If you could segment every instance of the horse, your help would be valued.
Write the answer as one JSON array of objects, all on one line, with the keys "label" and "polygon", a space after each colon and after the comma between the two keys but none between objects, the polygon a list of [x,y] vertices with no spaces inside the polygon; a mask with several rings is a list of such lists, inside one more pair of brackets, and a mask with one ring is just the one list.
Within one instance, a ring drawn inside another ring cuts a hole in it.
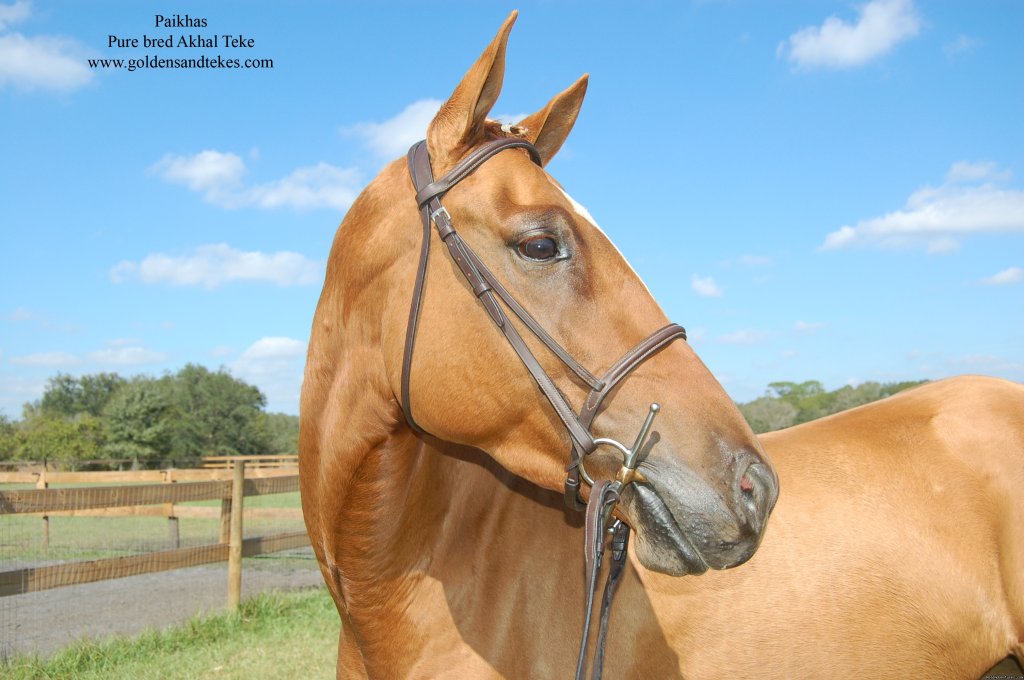
[{"label": "horse", "polygon": [[669,579],[639,567],[638,574],[676,651],[684,678],[977,678],[1008,654],[1024,660],[1024,478],[1024,385],[992,378],[961,376],[919,386],[884,400],[760,437],[784,489],[774,510],[764,542],[748,564],[728,572],[711,572],[697,579]]},{"label": "horse", "polygon": [[[667,320],[638,276],[579,204],[544,170],[575,124],[587,85],[586,75],[514,127],[487,119],[501,86],[513,12],[431,122],[425,139],[433,174],[442,178],[482,147],[506,138],[526,140],[531,150],[510,147],[490,157],[444,194],[445,205],[424,220],[435,255],[424,249],[417,226],[423,213],[403,160],[387,165],[354,202],[336,234],[312,327],[300,406],[300,471],[302,506],[309,537],[340,618],[338,678],[561,677],[572,675],[584,629],[582,519],[562,504],[567,451],[576,439],[555,402],[583,403],[588,387],[546,343],[529,331],[523,342],[551,383],[547,389],[496,329],[494,319],[528,332],[530,324],[480,304],[489,298],[462,276],[464,263],[435,254],[451,239],[429,229],[430,220],[454,224],[490,270],[580,364],[614,367],[621,353]],[[608,677],[890,677],[897,670],[941,670],[945,677],[975,677],[1005,653],[1021,653],[1023,522],[1010,494],[1021,475],[1021,390],[1001,383],[973,381],[967,397],[958,389],[928,387],[846,414],[757,439],[725,391],[687,344],[675,341],[659,347],[616,386],[592,423],[599,440],[628,440],[653,397],[663,413],[613,516],[635,531],[611,616],[604,670]],[[585,456],[590,477],[615,476],[617,461],[605,447]],[[996,404],[982,424],[971,409],[982,402]],[[896,627],[891,637],[871,621]],[[985,453],[985,465],[962,451]]]}]

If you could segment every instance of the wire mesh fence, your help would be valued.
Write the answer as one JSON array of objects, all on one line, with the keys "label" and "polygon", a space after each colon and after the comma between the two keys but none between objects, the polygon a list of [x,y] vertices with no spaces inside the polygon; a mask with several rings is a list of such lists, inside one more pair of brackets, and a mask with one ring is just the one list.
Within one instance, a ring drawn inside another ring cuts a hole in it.
[{"label": "wire mesh fence", "polygon": [[[145,471],[148,476],[96,477],[91,482],[82,477],[51,475],[49,482],[6,482],[0,472],[0,657],[15,654],[48,654],[76,639],[137,632],[182,621],[198,613],[224,607],[228,584],[226,519],[231,511],[229,469],[217,470],[178,470],[159,478],[160,471]],[[304,533],[294,468],[252,471],[245,481],[243,533],[243,598],[269,588],[288,588],[321,585],[321,579]]]}]

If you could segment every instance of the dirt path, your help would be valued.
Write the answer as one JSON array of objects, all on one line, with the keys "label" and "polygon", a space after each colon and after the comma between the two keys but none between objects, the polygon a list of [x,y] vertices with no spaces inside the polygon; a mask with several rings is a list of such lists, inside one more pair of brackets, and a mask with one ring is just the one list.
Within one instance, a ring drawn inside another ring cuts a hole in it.
[{"label": "dirt path", "polygon": [[[185,621],[199,613],[223,610],[226,604],[227,582],[227,567],[225,563],[118,579],[0,598],[0,655],[6,656],[17,653],[47,656],[76,640],[86,637],[96,639],[114,635],[135,635],[147,629],[158,629]],[[323,582],[310,549],[243,560],[243,599],[265,590],[321,586]]]}]

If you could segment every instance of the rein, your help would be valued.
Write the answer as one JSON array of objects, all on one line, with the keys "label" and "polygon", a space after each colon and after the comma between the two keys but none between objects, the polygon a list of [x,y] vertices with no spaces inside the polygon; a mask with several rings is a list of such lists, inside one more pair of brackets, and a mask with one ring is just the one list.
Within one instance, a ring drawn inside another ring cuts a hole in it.
[{"label": "rein", "polygon": [[[570,462],[566,469],[565,500],[569,508],[586,511],[586,615],[576,675],[577,680],[584,679],[587,646],[597,582],[605,547],[605,533],[611,534],[612,560],[602,600],[599,630],[592,668],[592,678],[600,679],[611,603],[626,562],[630,527],[617,519],[608,524],[624,489],[639,480],[637,469],[654,418],[659,410],[658,404],[653,404],[631,449],[611,438],[595,438],[589,430],[606,396],[635,368],[674,341],[687,338],[683,327],[672,323],[656,331],[625,353],[599,379],[570,356],[501,284],[456,231],[450,216],[440,201],[443,195],[494,155],[508,148],[524,148],[538,166],[543,165],[537,149],[526,139],[503,137],[484,143],[471,152],[444,176],[435,181],[425,140],[412,146],[406,158],[424,228],[404,347],[401,398],[405,419],[416,432],[425,433],[413,419],[410,390],[410,379],[417,328],[429,256],[432,222],[451,256],[481,304],[512,347],[564,425],[571,441]],[[502,308],[499,300],[556,356],[591,389],[578,415],[544,370]],[[584,458],[602,445],[618,449],[624,460],[615,480],[596,481],[585,471]],[[590,502],[585,505],[580,494],[581,479],[591,486]]]}]

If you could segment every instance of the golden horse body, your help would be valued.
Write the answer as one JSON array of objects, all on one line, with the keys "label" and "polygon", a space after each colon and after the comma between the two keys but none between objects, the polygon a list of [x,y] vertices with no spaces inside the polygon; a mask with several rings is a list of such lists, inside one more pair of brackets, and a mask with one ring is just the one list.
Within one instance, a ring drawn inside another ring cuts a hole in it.
[{"label": "golden horse body", "polygon": [[[605,672],[608,678],[977,677],[1004,655],[1024,652],[1024,387],[994,379],[964,378],[936,383],[830,418],[764,436],[759,444],[735,406],[688,346],[677,342],[637,369],[621,386],[594,426],[604,436],[626,437],[652,398],[663,404],[657,442],[640,468],[645,480],[625,491],[618,515],[635,529],[631,561],[612,612]],[[304,517],[323,575],[341,614],[338,678],[559,678],[572,676],[582,630],[583,566],[581,518],[563,509],[560,494],[567,447],[565,433],[448,259],[431,255],[411,383],[417,420],[430,435],[418,435],[407,425],[398,398],[406,325],[419,236],[417,208],[403,162],[394,162],[355,201],[336,237],[311,335],[301,403],[300,468]],[[591,365],[605,365],[666,320],[649,293],[615,249],[556,183],[517,149],[497,155],[444,199],[454,221],[493,270],[565,347]],[[524,134],[547,162],[560,147],[576,118],[587,83],[583,78],[510,132],[485,119],[501,87],[505,46],[513,14],[431,124],[426,138],[437,176],[482,140],[501,134]],[[555,241],[565,257],[547,262],[521,257],[521,243],[539,236]],[[571,400],[587,393],[530,339],[544,367]],[[750,466],[771,471],[772,478],[751,492]],[[612,462],[596,452],[592,469],[610,477]]]},{"label": "golden horse body", "polygon": [[876,403],[760,437],[779,475],[782,491],[763,544],[749,563],[737,569],[694,578],[672,579],[639,571],[665,630],[672,632],[685,678],[746,677],[771,678],[977,678],[1009,653],[1024,660],[1024,422],[1024,386],[993,378],[961,377],[928,384]]}]

